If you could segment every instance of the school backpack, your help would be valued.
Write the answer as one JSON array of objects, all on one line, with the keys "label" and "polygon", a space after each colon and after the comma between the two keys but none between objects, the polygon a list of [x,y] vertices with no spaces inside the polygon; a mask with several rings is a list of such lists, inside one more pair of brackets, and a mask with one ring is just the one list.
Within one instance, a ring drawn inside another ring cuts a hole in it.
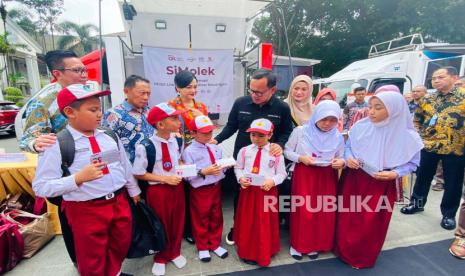
[{"label": "school backpack", "polygon": [[[61,156],[61,168],[63,172],[62,178],[70,175],[69,167],[73,164],[75,155],[75,146],[74,139],[71,134],[69,130],[66,128],[57,133],[57,138],[59,145]],[[116,143],[119,149],[118,137],[112,130],[103,128],[98,128],[105,131],[103,132],[112,138]],[[56,197],[48,197],[47,200],[53,204],[60,206],[62,199],[61,195]]]},{"label": "school backpack", "polygon": [[1,275],[12,269],[19,263],[22,258],[24,249],[24,241],[19,229],[18,225],[10,222],[4,218],[0,217],[0,275]]},{"label": "school backpack", "polygon": [[[145,150],[146,150],[147,162],[146,172],[152,172],[155,164],[156,150],[154,145],[152,141],[148,138],[145,138],[139,143],[144,146]],[[143,180],[138,180],[138,185],[142,192],[141,191],[141,196],[144,200],[146,197],[146,192],[148,185],[149,185],[147,181]],[[183,146],[183,139],[180,137],[175,136],[178,145],[179,151],[180,153]]]}]

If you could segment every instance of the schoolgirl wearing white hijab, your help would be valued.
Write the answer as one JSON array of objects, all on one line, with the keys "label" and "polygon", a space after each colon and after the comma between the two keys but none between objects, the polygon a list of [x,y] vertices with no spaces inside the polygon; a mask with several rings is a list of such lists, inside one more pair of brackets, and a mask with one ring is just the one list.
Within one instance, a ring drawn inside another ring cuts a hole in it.
[{"label": "schoolgirl wearing white hijab", "polygon": [[344,147],[344,138],[337,129],[338,120],[342,112],[338,104],[333,101],[322,101],[317,105],[311,118],[305,125],[295,128],[286,144],[284,153],[286,158],[296,163],[291,186],[291,197],[300,197],[306,201],[303,206],[295,206],[290,215],[290,253],[293,258],[298,260],[302,259],[302,254],[307,254],[312,259],[317,259],[319,252],[330,252],[333,247],[336,214],[336,210],[331,211],[322,209],[328,197],[336,198],[337,192],[338,169],[342,168],[345,163],[343,159]]},{"label": "schoolgirl wearing white hijab", "polygon": [[[357,122],[351,129],[346,144],[345,157],[348,169],[344,170],[340,182],[339,210],[337,219],[335,243],[335,252],[341,259],[355,268],[368,268],[374,266],[383,245],[391,218],[393,205],[396,197],[395,179],[411,173],[419,165],[420,157],[420,151],[423,147],[423,143],[413,125],[406,101],[400,93],[395,91],[380,92],[369,99],[369,116]],[[358,200],[366,203],[369,209],[364,207],[357,210],[353,208],[347,211],[350,206],[350,200]]]}]

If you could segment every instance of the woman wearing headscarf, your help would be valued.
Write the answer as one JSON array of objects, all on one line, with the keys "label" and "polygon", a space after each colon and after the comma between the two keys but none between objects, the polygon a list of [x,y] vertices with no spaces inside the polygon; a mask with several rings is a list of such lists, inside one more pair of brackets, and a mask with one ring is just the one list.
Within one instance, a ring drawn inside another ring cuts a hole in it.
[{"label": "woman wearing headscarf", "polygon": [[292,182],[291,196],[300,198],[306,201],[303,206],[295,206],[295,210],[290,214],[290,254],[294,259],[301,260],[302,254],[306,254],[312,259],[316,259],[320,252],[330,252],[333,248],[334,234],[336,219],[336,209],[331,211],[322,209],[326,204],[322,202],[329,197],[336,199],[337,191],[338,169],[342,168],[345,163],[343,159],[344,147],[344,138],[336,127],[342,111],[336,101],[321,101],[316,107],[311,118],[305,125],[295,128],[285,146],[284,156],[296,164],[294,171]]},{"label": "woman wearing headscarf", "polygon": [[[413,125],[407,104],[402,95],[394,91],[385,91],[372,96],[369,101],[369,116],[359,121],[351,128],[346,145],[345,156],[347,167],[342,174],[339,190],[339,199],[335,241],[335,253],[345,262],[356,268],[369,268],[374,266],[384,243],[392,214],[396,193],[395,179],[411,173],[418,167],[420,159],[420,151],[423,147],[423,142]],[[355,209],[351,201],[363,202]]]},{"label": "woman wearing headscarf", "polygon": [[[328,100],[336,101],[337,95],[336,97],[336,93],[333,89],[329,88],[324,88],[318,93],[314,101],[314,106],[317,106],[321,101]],[[342,113],[341,115],[338,119],[338,123],[337,128],[339,132],[342,132],[343,128],[343,118]]]},{"label": "woman wearing headscarf", "polygon": [[306,75],[300,75],[295,77],[291,84],[289,89],[288,96],[284,101],[288,104],[290,108],[294,126],[300,126],[306,123],[310,119],[312,112],[312,97],[313,85],[312,81],[310,77]]}]

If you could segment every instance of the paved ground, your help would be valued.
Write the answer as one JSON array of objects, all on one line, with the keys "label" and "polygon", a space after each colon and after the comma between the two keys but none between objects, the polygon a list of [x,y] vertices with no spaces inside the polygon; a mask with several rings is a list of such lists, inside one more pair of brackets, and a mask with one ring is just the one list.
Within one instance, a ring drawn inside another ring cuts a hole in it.
[{"label": "paved ground", "polygon": [[[439,224],[441,218],[439,208],[442,192],[431,191],[426,211],[413,216],[406,216],[399,213],[399,206],[396,207],[383,250],[388,249],[448,239],[453,238],[453,231],[447,231],[442,229]],[[56,238],[31,259],[24,260],[12,271],[6,274],[9,276],[26,275],[70,276],[78,274],[67,255],[61,236],[57,236]],[[240,261],[232,246],[224,245],[230,252],[228,259],[222,260],[213,255],[211,263],[202,263],[198,260],[196,249],[190,244],[183,242],[182,247],[182,253],[186,256],[188,261],[187,266],[182,269],[177,269],[171,264],[167,265],[167,275],[210,275],[220,273],[253,269],[257,267],[245,264]],[[123,271],[137,275],[151,275],[152,257],[146,257],[141,259],[127,260],[124,264]],[[288,232],[281,230],[281,241],[282,247],[281,252],[272,259],[272,266],[295,263],[296,261],[288,255]],[[224,235],[227,234],[232,222],[232,196],[224,195],[223,213],[225,218]],[[232,153],[232,143],[228,142],[223,145],[225,152]],[[325,254],[319,258],[333,258],[333,254]],[[4,140],[0,138],[0,147],[4,147],[4,141],[9,143],[8,139]],[[431,262],[437,262],[437,260],[427,260]],[[365,276],[368,271],[363,270]]]}]

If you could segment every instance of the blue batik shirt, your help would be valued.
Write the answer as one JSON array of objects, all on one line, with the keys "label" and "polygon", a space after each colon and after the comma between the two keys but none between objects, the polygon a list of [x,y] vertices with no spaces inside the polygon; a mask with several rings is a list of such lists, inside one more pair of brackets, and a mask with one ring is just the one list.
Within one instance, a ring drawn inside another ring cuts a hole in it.
[{"label": "blue batik shirt", "polygon": [[148,107],[141,109],[136,108],[125,100],[122,104],[116,106],[108,110],[104,115],[102,126],[109,128],[115,132],[119,137],[125,149],[131,163],[133,163],[135,158],[135,151],[136,145],[140,143],[145,138],[149,138],[154,134],[155,130],[147,121],[147,117],[149,109]]}]

